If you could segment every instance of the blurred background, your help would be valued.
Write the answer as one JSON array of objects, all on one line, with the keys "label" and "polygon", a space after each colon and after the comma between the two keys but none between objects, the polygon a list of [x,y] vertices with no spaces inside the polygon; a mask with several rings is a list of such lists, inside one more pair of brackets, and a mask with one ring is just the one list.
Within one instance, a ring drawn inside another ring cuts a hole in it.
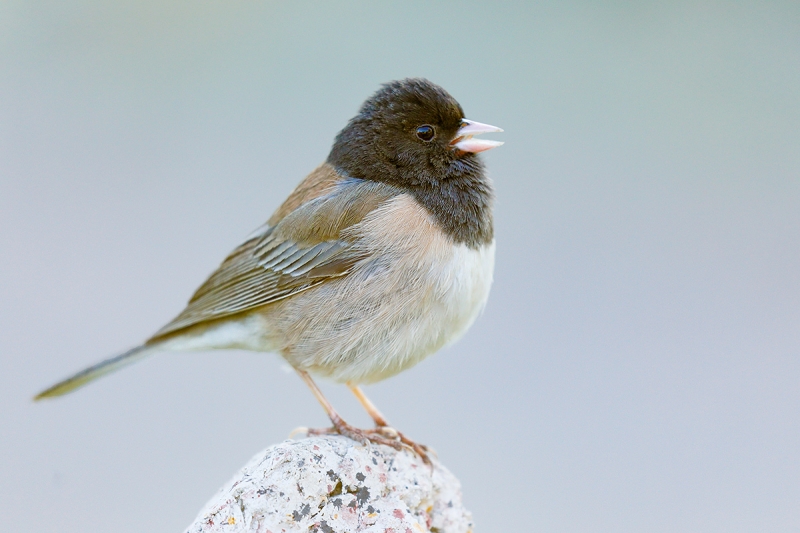
[{"label": "blurred background", "polygon": [[[503,127],[505,145],[484,157],[497,188],[497,265],[493,293],[484,314],[462,341],[405,373],[365,390],[398,428],[434,449],[460,480],[479,531],[638,532],[796,532],[800,527],[800,7],[797,2],[362,2],[5,0],[0,8],[0,517],[14,532],[175,532],[188,525],[211,495],[260,449],[285,439],[296,426],[325,426],[328,420],[306,387],[272,354],[220,352],[157,356],[58,401],[31,403],[32,395],[63,377],[140,342],[180,311],[193,291],[236,244],[267,218],[298,181],[326,157],[334,135],[383,81],[421,75],[442,85],[461,102],[469,118]],[[346,419],[365,426],[369,421],[343,386],[323,385]]]}]

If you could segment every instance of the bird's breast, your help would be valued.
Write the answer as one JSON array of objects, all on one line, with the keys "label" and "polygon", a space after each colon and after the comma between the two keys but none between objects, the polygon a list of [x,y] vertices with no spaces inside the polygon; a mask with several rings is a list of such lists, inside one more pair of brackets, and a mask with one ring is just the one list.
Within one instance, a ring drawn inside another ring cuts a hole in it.
[{"label": "bird's breast", "polygon": [[280,312],[283,317],[294,317],[292,327],[283,328],[288,342],[284,354],[295,365],[341,381],[374,382],[400,372],[463,335],[481,311],[487,299],[492,280],[494,261],[494,242],[475,248],[454,242],[439,227],[430,213],[410,195],[400,194],[381,205],[343,235],[366,257],[356,264],[349,275],[292,298],[283,305]]}]

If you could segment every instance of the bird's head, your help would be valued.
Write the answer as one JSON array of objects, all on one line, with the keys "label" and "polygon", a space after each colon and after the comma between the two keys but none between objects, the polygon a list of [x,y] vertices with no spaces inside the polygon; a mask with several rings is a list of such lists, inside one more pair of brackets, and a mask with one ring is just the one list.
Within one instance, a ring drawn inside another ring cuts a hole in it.
[{"label": "bird's head", "polygon": [[477,134],[503,131],[499,128],[466,119],[461,106],[447,91],[426,79],[412,78],[387,83],[363,104],[359,112],[337,136],[327,162],[351,177],[386,182],[401,186],[429,185],[454,177],[463,172],[481,172],[482,168],[477,153],[499,146],[502,142],[473,138]]}]

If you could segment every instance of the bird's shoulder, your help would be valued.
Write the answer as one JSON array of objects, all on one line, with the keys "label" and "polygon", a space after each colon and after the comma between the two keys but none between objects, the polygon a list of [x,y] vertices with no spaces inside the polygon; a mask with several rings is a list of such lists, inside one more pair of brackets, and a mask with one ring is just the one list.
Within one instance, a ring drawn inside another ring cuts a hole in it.
[{"label": "bird's shoulder", "polygon": [[283,218],[304,204],[321,196],[343,181],[343,176],[331,165],[327,163],[323,163],[316,168],[301,181],[272,215],[268,220],[266,226],[273,226],[280,222]]}]

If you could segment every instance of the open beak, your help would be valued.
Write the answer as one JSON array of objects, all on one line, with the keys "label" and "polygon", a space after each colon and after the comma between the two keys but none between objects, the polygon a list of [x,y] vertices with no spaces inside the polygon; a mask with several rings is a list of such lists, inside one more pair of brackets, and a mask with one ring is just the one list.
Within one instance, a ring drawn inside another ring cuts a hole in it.
[{"label": "open beak", "polygon": [[472,137],[483,133],[500,132],[504,131],[501,128],[465,119],[462,119],[462,125],[459,129],[455,139],[449,144],[456,149],[466,152],[476,153],[488,150],[504,144],[504,142],[480,139],[475,139]]}]

